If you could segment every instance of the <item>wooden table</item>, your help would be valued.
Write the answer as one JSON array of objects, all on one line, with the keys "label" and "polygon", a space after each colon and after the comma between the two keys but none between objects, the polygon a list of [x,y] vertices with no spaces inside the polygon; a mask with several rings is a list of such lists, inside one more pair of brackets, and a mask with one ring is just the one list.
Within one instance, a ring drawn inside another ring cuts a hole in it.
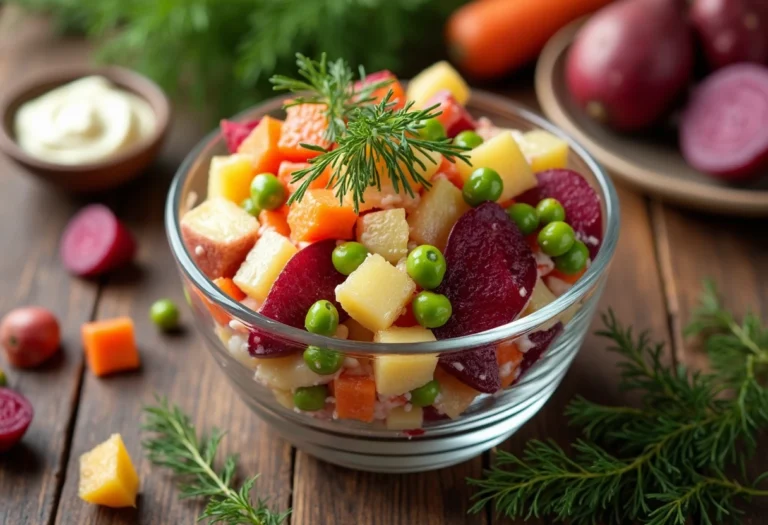
[{"label": "wooden table", "polygon": [[[65,222],[87,200],[64,195],[37,181],[0,157],[0,239],[4,240],[0,266],[0,314],[18,305],[37,304],[49,307],[59,315],[63,331],[63,356],[41,369],[32,371],[8,370],[12,387],[26,394],[35,407],[36,417],[21,445],[0,459],[0,525],[90,524],[193,524],[201,505],[178,501],[169,475],[149,465],[140,448],[139,424],[142,404],[151,402],[154,392],[162,393],[188,411],[200,428],[214,425],[230,430],[222,449],[240,454],[242,476],[261,472],[256,491],[281,509],[293,507],[291,524],[393,524],[446,525],[501,523],[491,512],[467,515],[471,492],[464,479],[480,476],[490,454],[442,471],[408,475],[384,475],[355,472],[329,465],[292,448],[252,414],[234,394],[194,333],[173,337],[160,336],[147,318],[148,307],[157,298],[170,297],[182,305],[184,301],[163,229],[162,209],[171,175],[203,130],[198,124],[178,118],[161,158],[143,179],[118,192],[98,198],[114,208],[140,239],[137,267],[94,282],[71,278],[58,262],[57,243]],[[678,210],[620,188],[622,215],[621,239],[601,305],[613,308],[621,319],[668,342],[669,357],[677,362],[699,365],[703,356],[684,346],[681,331],[694,305],[703,279],[709,275],[718,281],[729,304],[739,314],[750,308],[768,318],[768,235],[762,222],[704,216]],[[121,433],[138,467],[143,486],[137,509],[113,510],[86,505],[77,498],[78,457],[114,432]],[[567,400],[577,393],[592,399],[620,400],[615,369],[601,342],[591,336],[552,401],[502,448],[519,452],[526,439],[552,437],[565,440],[571,434],[560,415]],[[86,62],[87,48],[82,42],[56,39],[41,20],[19,18],[17,11],[0,16],[0,83],[59,63]],[[84,366],[78,328],[84,321],[128,314],[136,321],[143,364],[141,371],[98,380]],[[516,99],[535,106],[529,78],[503,90]],[[768,506],[750,508],[747,523],[763,523]]]}]

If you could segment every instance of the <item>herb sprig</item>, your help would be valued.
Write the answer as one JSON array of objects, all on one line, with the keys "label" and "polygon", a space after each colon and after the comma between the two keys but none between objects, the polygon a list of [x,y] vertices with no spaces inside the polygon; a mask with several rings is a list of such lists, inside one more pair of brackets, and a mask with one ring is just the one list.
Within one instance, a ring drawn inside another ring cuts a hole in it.
[{"label": "herb sprig", "polygon": [[498,512],[512,518],[547,517],[576,524],[640,522],[651,525],[684,525],[689,518],[706,525],[737,521],[741,513],[737,503],[755,497],[768,497],[768,471],[750,481],[743,467],[756,450],[758,433],[768,427],[768,392],[763,379],[768,366],[768,333],[755,315],[747,315],[741,325],[722,307],[712,283],[708,283],[687,334],[707,334],[706,346],[712,361],[712,373],[691,372],[664,364],[661,344],[652,344],[646,332],[637,336],[621,325],[611,311],[603,317],[605,329],[598,334],[613,342],[609,350],[620,355],[621,387],[641,393],[640,407],[603,406],[578,397],[565,410],[571,424],[581,427],[584,438],[571,444],[571,454],[553,442],[530,441],[520,456],[501,451],[484,479],[468,481],[478,488],[474,512],[493,502]]},{"label": "herb sprig", "polygon": [[148,459],[157,466],[167,467],[184,480],[179,486],[182,498],[206,498],[209,502],[199,518],[212,524],[221,523],[229,525],[245,524],[256,525],[281,525],[291,512],[281,513],[270,509],[265,501],[259,499],[254,505],[250,493],[258,476],[247,479],[238,490],[233,485],[237,464],[237,455],[226,456],[222,470],[216,471],[214,464],[218,447],[224,434],[214,428],[209,436],[198,436],[188,416],[177,406],[170,406],[165,398],[158,398],[155,406],[145,407],[145,423],[142,428],[154,435],[143,441],[142,446],[146,450]]},{"label": "herb sprig", "polygon": [[[400,109],[395,109],[392,89],[379,103],[374,103],[373,92],[389,85],[391,81],[361,82],[361,88],[355,90],[352,71],[342,58],[329,63],[324,54],[318,62],[297,53],[297,64],[302,80],[281,76],[271,77],[275,89],[299,93],[306,92],[287,103],[286,107],[302,103],[323,104],[328,124],[325,139],[336,144],[329,149],[313,144],[300,144],[305,148],[320,154],[309,160],[310,166],[293,173],[292,183],[302,182],[289,199],[289,204],[302,199],[312,183],[330,168],[329,188],[333,188],[340,202],[350,199],[356,213],[364,199],[365,190],[371,186],[381,191],[383,173],[391,180],[393,192],[414,196],[413,183],[429,187],[431,183],[419,173],[427,168],[425,162],[438,163],[440,154],[452,162],[462,161],[469,163],[465,148],[455,145],[447,138],[432,140],[421,138],[419,132],[426,120],[440,116],[438,105],[423,109],[415,109],[411,101]],[[360,79],[365,80],[365,71],[360,69]]]}]

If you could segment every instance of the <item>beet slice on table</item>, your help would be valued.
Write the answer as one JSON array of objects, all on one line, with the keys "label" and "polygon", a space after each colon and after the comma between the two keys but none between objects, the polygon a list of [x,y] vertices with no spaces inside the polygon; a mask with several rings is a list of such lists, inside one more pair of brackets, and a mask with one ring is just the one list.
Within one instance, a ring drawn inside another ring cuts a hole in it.
[{"label": "beet slice on table", "polygon": [[21,439],[32,421],[34,413],[32,406],[27,399],[20,394],[8,388],[0,388],[0,452],[7,451]]}]

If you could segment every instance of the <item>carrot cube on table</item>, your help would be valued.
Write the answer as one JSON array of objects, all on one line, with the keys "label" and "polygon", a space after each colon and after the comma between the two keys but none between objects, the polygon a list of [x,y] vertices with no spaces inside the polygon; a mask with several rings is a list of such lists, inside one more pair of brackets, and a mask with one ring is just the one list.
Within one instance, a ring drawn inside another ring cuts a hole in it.
[{"label": "carrot cube on table", "polygon": [[281,136],[283,123],[281,120],[266,116],[260,122],[239,146],[237,152],[243,154],[248,154],[252,156],[253,162],[254,173],[276,173],[282,160],[278,146],[278,142]]},{"label": "carrot cube on table", "polygon": [[333,381],[333,391],[336,401],[336,413],[339,419],[353,419],[368,422],[373,421],[376,398],[376,386],[373,376],[357,376],[343,373]]},{"label": "carrot cube on table", "polygon": [[135,340],[133,321],[127,317],[118,318],[95,321],[83,324],[81,330],[82,338],[88,365],[92,372],[97,376],[102,376],[122,371],[137,369],[140,365],[140,359]]},{"label": "carrot cube on table", "polygon": [[352,231],[357,220],[357,215],[351,206],[346,205],[342,206],[332,190],[324,189],[307,190],[301,200],[291,205],[287,220],[291,230],[291,236],[294,241],[314,242],[326,239],[353,239]]}]

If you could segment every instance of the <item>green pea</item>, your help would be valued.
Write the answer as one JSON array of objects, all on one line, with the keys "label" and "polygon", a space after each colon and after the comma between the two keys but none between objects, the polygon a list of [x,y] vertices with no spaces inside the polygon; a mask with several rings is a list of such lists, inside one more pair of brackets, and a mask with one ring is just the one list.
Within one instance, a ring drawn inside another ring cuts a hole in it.
[{"label": "green pea", "polygon": [[328,336],[334,335],[337,329],[339,321],[339,315],[335,306],[329,300],[319,300],[312,305],[308,311],[305,318],[305,328],[311,333]]},{"label": "green pea", "polygon": [[323,409],[325,406],[325,401],[328,396],[328,392],[325,385],[316,385],[318,386],[302,387],[297,388],[293,397],[294,405],[301,410],[308,411],[315,411]]},{"label": "green pea", "polygon": [[308,346],[303,354],[303,358],[309,369],[318,374],[323,375],[328,375],[333,374],[340,369],[344,361],[344,354],[333,350],[325,349],[314,346]]},{"label": "green pea", "polygon": [[433,246],[429,245],[420,245],[408,254],[406,265],[407,272],[416,283],[423,289],[433,289],[440,285],[446,272],[446,262],[444,257],[440,250]]},{"label": "green pea", "polygon": [[361,265],[369,253],[366,247],[357,242],[346,242],[336,247],[332,253],[332,262],[337,271],[345,275],[349,275]]},{"label": "green pea", "polygon": [[422,139],[436,141],[447,137],[446,131],[442,123],[435,118],[431,118],[421,122],[422,127],[418,129],[419,134]]},{"label": "green pea", "polygon": [[167,331],[171,331],[177,328],[180,314],[178,309],[174,302],[168,299],[161,299],[152,304],[150,311],[150,319],[162,330]]},{"label": "green pea", "polygon": [[432,380],[424,385],[411,391],[410,403],[415,406],[421,407],[425,407],[433,404],[437,396],[440,392],[440,386],[439,382],[435,380]]},{"label": "green pea", "polygon": [[449,299],[444,295],[426,291],[421,291],[414,299],[412,304],[413,314],[419,324],[427,328],[436,328],[444,325],[449,319],[452,313],[452,306]]},{"label": "green pea", "polygon": [[497,172],[493,169],[484,167],[476,170],[470,175],[463,188],[463,196],[465,201],[473,207],[487,201],[495,201],[500,198],[503,190],[503,181]]},{"label": "green pea", "polygon": [[539,215],[537,211],[534,207],[524,203],[517,203],[507,208],[507,214],[518,227],[524,235],[528,235],[534,232],[539,226]]},{"label": "green pea", "polygon": [[7,380],[7,378],[3,370],[1,368],[0,370],[0,387],[6,387],[8,383]]},{"label": "green pea", "polygon": [[590,255],[587,247],[583,242],[576,240],[571,248],[565,253],[555,258],[554,260],[556,268],[563,273],[568,274],[575,274],[581,271],[586,265]]},{"label": "green pea", "polygon": [[475,132],[470,130],[459,132],[454,139],[454,144],[461,147],[472,149],[477,147],[484,142],[482,138]]},{"label": "green pea", "polygon": [[546,224],[557,221],[565,221],[566,214],[562,204],[557,200],[553,198],[545,198],[537,204],[536,209],[538,212],[541,223]]},{"label": "green pea", "polygon": [[281,182],[272,173],[262,173],[255,176],[250,186],[251,196],[254,206],[262,210],[273,210],[282,206],[286,198],[285,189]]},{"label": "green pea", "polygon": [[572,227],[566,223],[561,221],[556,221],[548,224],[542,228],[538,235],[537,241],[543,252],[548,255],[554,257],[561,256],[570,250],[576,240],[574,231]]},{"label": "green pea", "polygon": [[242,201],[241,206],[246,212],[255,217],[257,217],[261,211],[258,207],[254,202],[253,198],[247,198]]}]

